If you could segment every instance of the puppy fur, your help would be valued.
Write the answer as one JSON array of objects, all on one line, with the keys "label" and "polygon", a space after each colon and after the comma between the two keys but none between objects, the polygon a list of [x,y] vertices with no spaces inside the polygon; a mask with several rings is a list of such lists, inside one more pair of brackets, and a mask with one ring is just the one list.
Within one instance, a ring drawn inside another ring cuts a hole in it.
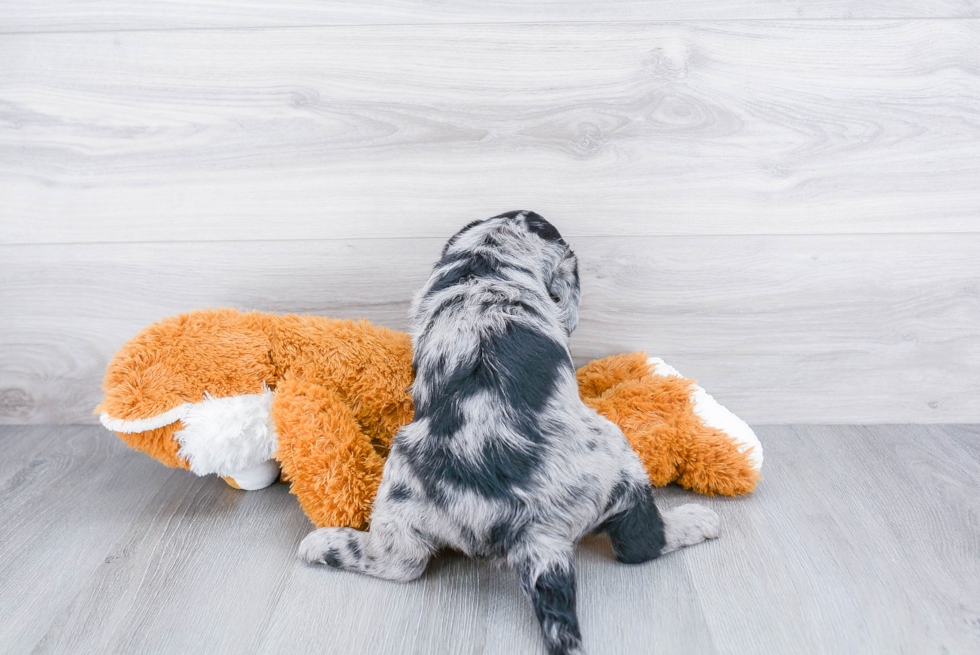
[{"label": "puppy fur", "polygon": [[619,428],[582,404],[567,342],[577,323],[580,291],[576,257],[552,225],[533,212],[521,211],[471,223],[450,239],[425,287],[417,295],[412,308],[415,381],[412,390],[416,416],[396,437],[385,467],[367,533],[346,528],[322,528],[305,537],[299,555],[305,560],[403,582],[419,578],[434,551],[449,547],[474,557],[503,560],[515,570],[539,621],[550,654],[582,653],[575,603],[574,547],[583,536],[596,532],[608,533],[617,560],[636,564],[718,535],[718,515],[701,505],[684,505],[662,516],[654,503],[647,474]]}]

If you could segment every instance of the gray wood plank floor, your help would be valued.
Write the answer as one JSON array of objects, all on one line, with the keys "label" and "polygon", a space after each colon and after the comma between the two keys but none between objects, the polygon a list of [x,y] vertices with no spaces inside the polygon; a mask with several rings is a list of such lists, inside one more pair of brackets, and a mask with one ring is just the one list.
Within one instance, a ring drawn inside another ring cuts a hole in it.
[{"label": "gray wood plank floor", "polygon": [[[301,564],[293,553],[310,526],[284,485],[249,494],[233,490],[217,479],[166,469],[94,426],[2,426],[0,472],[0,651],[7,653],[483,653],[543,653],[533,616],[509,571],[449,554],[436,559],[421,581],[400,585]],[[759,427],[767,452],[765,480],[753,495],[736,499],[703,499],[723,516],[722,538],[639,567],[614,563],[607,540],[591,537],[578,548],[579,609],[589,653],[977,653],[980,646],[980,505],[980,427],[976,426]],[[659,492],[664,507],[690,501],[693,495],[671,486]]]}]

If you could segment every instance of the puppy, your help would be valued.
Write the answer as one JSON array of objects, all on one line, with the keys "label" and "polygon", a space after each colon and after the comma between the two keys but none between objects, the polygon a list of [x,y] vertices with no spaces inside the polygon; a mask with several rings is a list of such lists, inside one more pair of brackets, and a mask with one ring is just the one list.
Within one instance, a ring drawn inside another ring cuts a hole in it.
[{"label": "puppy", "polygon": [[415,381],[412,387],[415,419],[397,434],[385,466],[368,533],[345,528],[323,528],[308,535],[299,547],[302,559],[402,582],[419,578],[436,549],[450,547],[470,556],[503,560],[515,570],[538,618],[550,654],[582,653],[575,603],[574,548],[582,536],[599,531],[608,534],[617,560],[637,564],[718,535],[718,515],[701,505],[684,505],[661,516],[654,503],[648,476],[620,429],[582,403],[567,342],[577,324],[580,291],[576,257],[555,228],[536,213],[521,211],[471,223],[450,239],[425,287],[417,294],[412,309]]}]

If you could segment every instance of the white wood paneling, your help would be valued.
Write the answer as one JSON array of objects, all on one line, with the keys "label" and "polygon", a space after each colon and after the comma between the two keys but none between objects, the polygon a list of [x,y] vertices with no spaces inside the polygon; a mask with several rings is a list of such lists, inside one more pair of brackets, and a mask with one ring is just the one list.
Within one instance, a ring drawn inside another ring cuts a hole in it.
[{"label": "white wood paneling", "polygon": [[557,219],[569,236],[599,235],[977,232],[980,217],[980,20],[536,24],[419,26],[4,35],[0,44],[0,243],[445,237],[468,218],[527,206]]},{"label": "white wood paneling", "polygon": [[[583,295],[580,327],[572,339],[576,361],[642,348],[662,356],[750,422],[966,422],[980,417],[980,267],[980,235],[773,236],[581,238],[571,240],[581,260]],[[410,295],[424,282],[443,242],[433,239],[354,240],[16,246],[0,247],[0,420],[11,422],[90,422],[104,368],[113,352],[140,328],[167,315],[207,306],[364,317],[394,328],[404,328]]]},{"label": "white wood paneling", "polygon": [[535,209],[554,221],[581,254],[585,281],[582,326],[572,342],[578,361],[640,347],[661,354],[752,422],[980,421],[980,252],[980,22],[977,2],[697,0],[683,3],[551,0],[442,3],[381,0],[359,3],[254,0],[131,4],[115,0],[27,3],[15,0],[0,7],[0,422],[90,421],[104,367],[114,350],[146,323],[201,306],[223,306],[363,317],[401,328],[411,293],[422,283],[441,243],[464,222],[517,208]]},{"label": "white wood paneling", "polygon": [[279,27],[321,25],[554,22],[826,18],[949,18],[980,17],[980,5],[974,0],[709,0],[685,0],[679,3],[662,0],[457,0],[448,3],[434,0],[292,0],[157,0],[151,3],[120,0],[6,0],[0,4],[0,32],[16,32],[202,28]]}]

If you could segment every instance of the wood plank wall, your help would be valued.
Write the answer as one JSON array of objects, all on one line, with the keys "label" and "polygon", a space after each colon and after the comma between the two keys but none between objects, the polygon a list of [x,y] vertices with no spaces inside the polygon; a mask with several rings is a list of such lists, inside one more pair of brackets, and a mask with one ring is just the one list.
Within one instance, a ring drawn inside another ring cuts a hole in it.
[{"label": "wood plank wall", "polygon": [[406,308],[448,235],[470,220],[523,207],[551,218],[580,255],[584,288],[581,325],[572,342],[577,361],[638,348],[662,356],[752,423],[979,422],[980,401],[980,2],[695,0],[679,3],[619,1],[341,2],[243,0],[145,3],[11,0],[0,5],[0,423],[90,423],[107,359],[142,326],[171,314],[208,306],[362,317],[404,329]]}]

